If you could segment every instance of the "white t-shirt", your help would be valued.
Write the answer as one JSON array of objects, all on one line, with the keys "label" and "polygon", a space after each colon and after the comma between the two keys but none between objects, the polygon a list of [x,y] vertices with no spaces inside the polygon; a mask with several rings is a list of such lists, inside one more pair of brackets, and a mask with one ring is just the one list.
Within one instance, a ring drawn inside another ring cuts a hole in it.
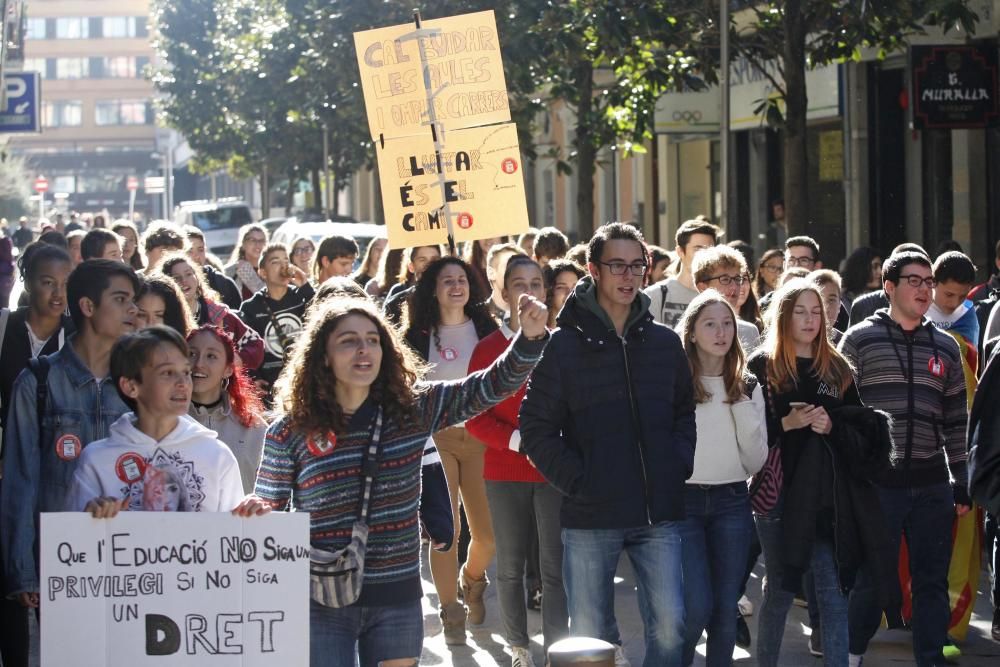
[{"label": "white t-shirt", "polygon": [[760,344],[760,333],[755,324],[743,320],[737,319],[737,335],[746,357],[753,353]]},{"label": "white t-shirt", "polygon": [[428,357],[428,361],[432,366],[426,379],[438,381],[443,380],[454,380],[465,378],[468,374],[469,363],[473,352],[479,341],[474,323],[469,320],[464,323],[457,325],[446,325],[438,326],[436,330],[440,340],[440,346],[436,344],[433,331],[431,335]]},{"label": "white t-shirt", "polygon": [[100,496],[129,498],[129,511],[189,511],[228,512],[237,506],[244,496],[239,466],[231,450],[216,438],[216,433],[186,416],[179,417],[177,425],[171,433],[158,442],[138,430],[133,422],[135,415],[129,412],[112,424],[110,437],[90,444],[82,450],[67,496],[65,510],[82,511],[90,500]]},{"label": "white t-shirt", "polygon": [[696,404],[697,445],[695,450],[694,471],[687,484],[710,484],[714,485],[745,481],[762,467],[768,455],[764,399],[760,385],[755,386],[751,399],[731,404],[727,402],[724,382],[721,376],[700,376],[703,387],[713,395],[707,403]]},{"label": "white t-shirt", "polygon": [[656,321],[671,328],[676,329],[687,307],[698,294],[697,290],[687,288],[676,277],[672,277],[646,288],[644,292],[651,300],[649,310]]}]

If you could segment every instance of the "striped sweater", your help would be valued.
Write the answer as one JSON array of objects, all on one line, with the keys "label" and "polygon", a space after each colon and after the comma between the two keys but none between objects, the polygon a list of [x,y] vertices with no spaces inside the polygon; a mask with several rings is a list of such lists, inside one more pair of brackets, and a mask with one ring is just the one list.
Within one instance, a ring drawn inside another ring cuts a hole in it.
[{"label": "striped sweater", "polygon": [[[524,383],[543,350],[546,341],[529,341],[519,335],[512,346],[488,368],[457,381],[420,383],[416,419],[402,423],[386,417],[380,442],[379,466],[372,493],[364,579],[359,606],[388,606],[419,599],[423,593],[420,578],[420,534],[418,520],[421,478],[421,462],[428,437],[436,431],[469,419],[503,400]],[[312,545],[333,552],[348,545],[353,525],[359,514],[362,485],[361,464],[371,437],[371,425],[375,407],[368,402],[358,410],[343,433],[337,434],[335,447],[324,453],[306,434],[292,429],[286,417],[281,418],[268,429],[255,492],[275,509],[310,512]]]},{"label": "striped sweater", "polygon": [[894,465],[879,482],[888,487],[916,487],[949,481],[949,471],[956,489],[956,500],[967,484],[965,432],[968,417],[966,391],[959,348],[954,338],[925,320],[910,336],[883,309],[847,330],[840,344],[840,350],[855,366],[859,391],[864,404],[889,412],[893,417]]}]

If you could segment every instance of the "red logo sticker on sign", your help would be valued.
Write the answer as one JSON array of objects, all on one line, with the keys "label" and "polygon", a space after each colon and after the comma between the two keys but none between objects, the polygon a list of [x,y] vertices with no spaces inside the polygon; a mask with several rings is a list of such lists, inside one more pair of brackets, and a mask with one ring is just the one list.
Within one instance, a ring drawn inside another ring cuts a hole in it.
[{"label": "red logo sticker on sign", "polygon": [[944,363],[937,357],[932,357],[928,363],[928,368],[931,374],[937,377],[943,377],[945,368]]},{"label": "red logo sticker on sign", "polygon": [[457,218],[457,224],[463,229],[470,229],[473,225],[473,218],[471,214],[467,213],[460,213]]},{"label": "red logo sticker on sign", "polygon": [[514,174],[518,169],[518,163],[515,159],[511,158],[507,158],[502,161],[501,166],[503,172],[507,174]]},{"label": "red logo sticker on sign", "polygon": [[59,458],[65,461],[71,461],[78,458],[82,450],[82,443],[79,437],[73,434],[67,434],[57,437],[55,444],[56,453]]},{"label": "red logo sticker on sign", "polygon": [[337,441],[336,434],[332,432],[328,432],[325,437],[318,440],[313,436],[307,437],[307,447],[313,455],[319,457],[330,453],[335,449]]},{"label": "red logo sticker on sign", "polygon": [[123,482],[129,484],[135,483],[143,477],[146,467],[146,463],[144,459],[140,454],[133,452],[128,452],[118,457],[115,466],[115,471],[118,478]]}]

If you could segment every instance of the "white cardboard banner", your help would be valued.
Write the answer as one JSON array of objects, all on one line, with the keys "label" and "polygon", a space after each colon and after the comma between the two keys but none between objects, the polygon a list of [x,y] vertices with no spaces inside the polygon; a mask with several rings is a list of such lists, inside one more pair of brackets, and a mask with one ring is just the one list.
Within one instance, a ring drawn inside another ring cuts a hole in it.
[{"label": "white cardboard banner", "polygon": [[79,513],[44,513],[41,517],[41,663],[43,667],[126,665],[191,666],[260,666],[305,667],[309,662],[309,516],[305,513],[276,513],[244,520],[227,513],[124,512],[114,519],[103,520]]}]

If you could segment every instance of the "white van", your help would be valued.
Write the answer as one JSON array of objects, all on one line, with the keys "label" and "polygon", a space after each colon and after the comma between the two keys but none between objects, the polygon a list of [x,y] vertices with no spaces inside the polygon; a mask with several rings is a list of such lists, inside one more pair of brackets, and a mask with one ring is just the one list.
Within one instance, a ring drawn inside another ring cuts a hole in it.
[{"label": "white van", "polygon": [[206,248],[225,262],[236,244],[241,227],[254,222],[250,208],[246,202],[234,197],[213,201],[183,201],[175,210],[174,222],[179,225],[192,225],[201,230],[205,237]]}]

